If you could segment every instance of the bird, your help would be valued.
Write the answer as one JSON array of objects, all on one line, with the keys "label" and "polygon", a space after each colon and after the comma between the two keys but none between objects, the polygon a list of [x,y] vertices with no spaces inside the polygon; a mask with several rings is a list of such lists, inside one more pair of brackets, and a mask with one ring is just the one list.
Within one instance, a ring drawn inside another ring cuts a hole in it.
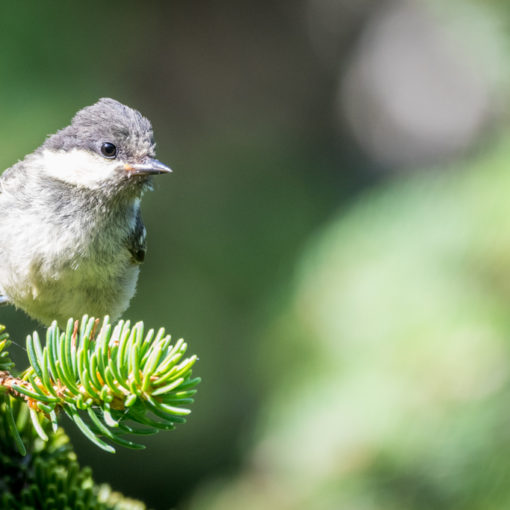
[{"label": "bird", "polygon": [[154,135],[150,121],[136,110],[110,98],[101,98],[94,104],[78,111],[68,126],[47,137],[42,145],[2,173],[0,179],[0,303],[13,305],[47,326],[55,320],[60,325],[65,325],[69,318],[79,319],[84,315],[99,317],[107,315],[114,321],[123,314],[135,292],[140,268],[146,254],[146,230],[140,213],[140,202],[144,193],[152,188],[153,175],[170,173],[171,169],[156,159]]}]

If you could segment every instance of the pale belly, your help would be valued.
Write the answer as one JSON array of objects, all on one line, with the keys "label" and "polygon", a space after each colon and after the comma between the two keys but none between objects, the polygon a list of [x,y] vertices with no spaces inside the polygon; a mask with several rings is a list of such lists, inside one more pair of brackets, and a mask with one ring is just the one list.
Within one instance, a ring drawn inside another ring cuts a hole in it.
[{"label": "pale belly", "polygon": [[4,283],[3,288],[6,294],[13,303],[31,316],[46,324],[55,320],[63,327],[69,318],[79,319],[86,314],[97,318],[108,314],[115,321],[127,308],[131,299],[135,293],[139,270],[139,266],[132,263],[127,252],[104,264],[99,264],[91,260],[84,259],[78,264],[47,268],[33,265],[26,272],[16,274],[11,273]]},{"label": "pale belly", "polygon": [[[96,317],[109,315],[114,321],[126,310],[135,291],[140,266],[133,263],[131,254],[125,241],[134,227],[134,209],[121,211],[115,223],[109,222],[100,225],[95,215],[91,221],[82,223],[70,222],[70,227],[57,222],[41,219],[34,212],[21,209],[14,219],[0,221],[0,238],[6,241],[0,244],[0,291],[17,307],[22,309],[28,314],[46,324],[55,320],[63,327],[69,318],[80,319],[85,314]],[[15,211],[11,205],[2,203],[4,196],[0,195],[0,207],[7,211]]]}]

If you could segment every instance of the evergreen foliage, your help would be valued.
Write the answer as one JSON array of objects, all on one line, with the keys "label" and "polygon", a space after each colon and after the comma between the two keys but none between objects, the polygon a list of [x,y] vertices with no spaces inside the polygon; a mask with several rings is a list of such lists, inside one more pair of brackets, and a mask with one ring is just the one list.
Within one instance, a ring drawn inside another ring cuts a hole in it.
[{"label": "evergreen foliage", "polygon": [[65,433],[58,425],[58,414],[65,413],[88,439],[105,451],[116,452],[111,443],[131,448],[145,448],[142,444],[126,439],[125,435],[145,435],[172,429],[179,423],[183,423],[190,411],[186,406],[192,403],[200,378],[192,378],[192,368],[197,359],[196,355],[185,357],[187,345],[182,339],[173,344],[163,328],[156,333],[152,328],[145,335],[142,321],[131,327],[129,321],[120,321],[113,327],[107,316],[102,321],[84,316],[81,321],[69,320],[64,332],[54,323],[46,330],[46,345],[42,345],[37,331],[27,337],[27,349],[30,366],[18,375],[7,351],[11,342],[4,326],[0,326],[0,509],[99,509],[136,510],[145,508],[145,504],[125,498],[105,485],[97,487],[92,480],[90,470],[80,468]]}]

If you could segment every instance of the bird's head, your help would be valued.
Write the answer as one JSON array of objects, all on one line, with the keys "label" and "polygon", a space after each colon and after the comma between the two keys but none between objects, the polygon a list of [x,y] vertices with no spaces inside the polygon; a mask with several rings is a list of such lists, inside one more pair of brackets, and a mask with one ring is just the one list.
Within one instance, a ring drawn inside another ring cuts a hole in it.
[{"label": "bird's head", "polygon": [[170,168],[155,159],[155,145],[151,123],[137,111],[113,99],[103,98],[96,103],[77,112],[70,125],[50,136],[35,154],[39,171],[42,176],[58,180],[74,186],[96,190],[104,190],[111,194],[124,193],[138,195],[150,185],[152,175],[172,172]]}]

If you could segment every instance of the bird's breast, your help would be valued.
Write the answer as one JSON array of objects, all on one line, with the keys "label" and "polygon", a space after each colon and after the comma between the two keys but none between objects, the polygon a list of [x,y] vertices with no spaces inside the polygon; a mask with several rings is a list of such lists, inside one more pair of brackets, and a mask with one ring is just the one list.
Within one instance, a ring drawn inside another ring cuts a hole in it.
[{"label": "bird's breast", "polygon": [[0,286],[15,304],[43,322],[48,323],[55,319],[62,323],[70,317],[78,318],[85,314],[97,316],[109,315],[116,318],[126,309],[135,290],[139,269],[132,264],[131,255],[125,244],[125,239],[134,225],[136,214],[133,203],[131,207],[115,211],[95,207],[83,208],[74,212],[70,206],[64,207],[60,214],[44,216],[35,210],[18,210],[16,221],[0,222],[0,238],[7,240],[0,247]]}]

